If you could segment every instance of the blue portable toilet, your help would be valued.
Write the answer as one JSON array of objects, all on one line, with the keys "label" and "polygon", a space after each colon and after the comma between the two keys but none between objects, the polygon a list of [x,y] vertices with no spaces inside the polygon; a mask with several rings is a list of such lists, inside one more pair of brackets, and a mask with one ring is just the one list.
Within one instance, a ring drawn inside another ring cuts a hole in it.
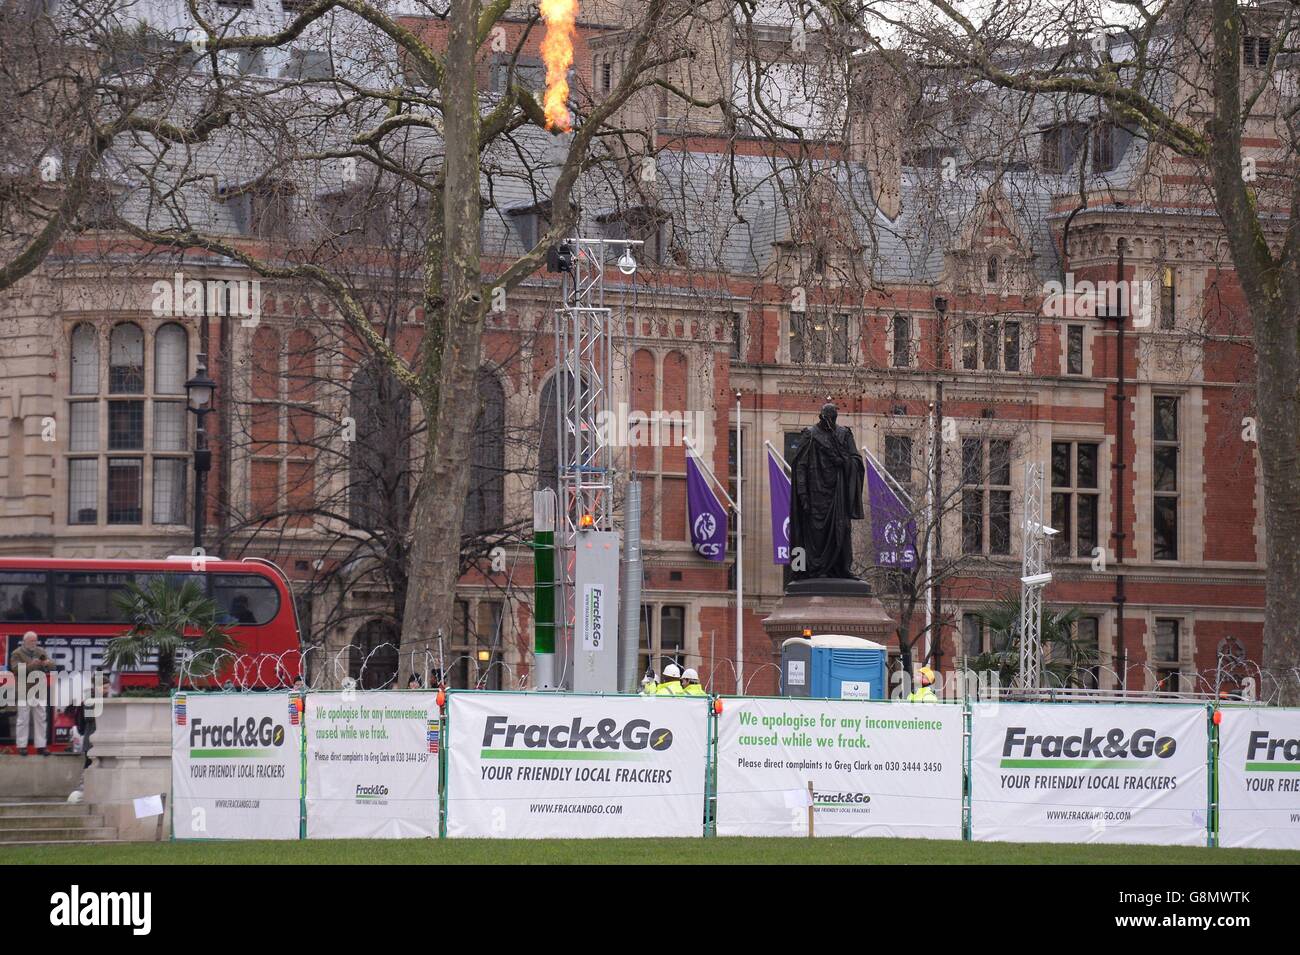
[{"label": "blue portable toilet", "polygon": [[851,635],[824,634],[811,637],[794,637],[782,642],[781,694],[789,697],[884,700],[886,693],[886,673],[887,649],[881,644]]}]

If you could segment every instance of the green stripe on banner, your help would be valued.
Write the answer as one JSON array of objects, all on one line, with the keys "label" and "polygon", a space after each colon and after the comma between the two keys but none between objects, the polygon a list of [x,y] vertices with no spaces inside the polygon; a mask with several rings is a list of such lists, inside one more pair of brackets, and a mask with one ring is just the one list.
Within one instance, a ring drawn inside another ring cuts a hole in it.
[{"label": "green stripe on banner", "polygon": [[191,758],[259,758],[272,755],[277,751],[273,749],[260,749],[256,750],[242,749],[191,749],[190,754]]},{"label": "green stripe on banner", "polygon": [[1033,768],[1082,769],[1135,768],[1145,765],[1143,761],[1107,759],[1096,760],[1068,759],[1003,759],[1000,764],[1003,769],[1020,769]]},{"label": "green stripe on banner", "polygon": [[1292,763],[1292,764],[1260,762],[1247,762],[1245,765],[1245,770],[1251,772],[1300,772],[1300,763]]},{"label": "green stripe on banner", "polygon": [[519,751],[507,749],[483,749],[480,754],[482,759],[523,759],[546,760],[637,761],[649,758],[652,754],[634,754],[622,752],[600,753],[576,751],[550,751],[546,750],[534,751]]}]

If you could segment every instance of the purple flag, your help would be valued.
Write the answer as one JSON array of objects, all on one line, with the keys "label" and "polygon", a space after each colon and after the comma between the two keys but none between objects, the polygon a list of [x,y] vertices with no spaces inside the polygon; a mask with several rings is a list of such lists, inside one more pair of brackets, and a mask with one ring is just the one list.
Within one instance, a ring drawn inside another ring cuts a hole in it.
[{"label": "purple flag", "polygon": [[693,455],[688,453],[686,465],[687,475],[688,511],[691,541],[696,552],[710,561],[724,561],[726,554],[726,542],[728,530],[728,518],[726,510],[707,482]]},{"label": "purple flag", "polygon": [[789,549],[790,511],[791,497],[791,481],[779,463],[773,450],[769,447],[768,454],[770,498],[771,504],[771,520],[774,564],[785,565],[790,564]]},{"label": "purple flag", "polygon": [[868,458],[867,463],[868,488],[871,513],[873,550],[876,565],[880,567],[911,569],[917,565],[916,526],[909,513],[909,509]]}]

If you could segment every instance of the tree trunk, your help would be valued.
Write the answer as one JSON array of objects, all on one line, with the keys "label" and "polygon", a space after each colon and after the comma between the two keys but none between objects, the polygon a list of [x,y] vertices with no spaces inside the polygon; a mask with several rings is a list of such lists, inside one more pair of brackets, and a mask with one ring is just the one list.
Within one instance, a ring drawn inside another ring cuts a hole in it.
[{"label": "tree trunk", "polygon": [[[1253,323],[1255,344],[1257,437],[1264,489],[1266,588],[1263,665],[1277,680],[1282,703],[1300,703],[1300,689],[1295,668],[1300,666],[1300,522],[1300,403],[1296,392],[1300,382],[1300,291],[1297,287],[1295,245],[1287,242],[1277,262],[1270,250],[1254,197],[1243,180],[1240,63],[1242,14],[1235,0],[1214,0],[1214,113],[1210,121],[1210,172],[1216,204]],[[1298,212],[1299,185],[1292,194],[1292,214]]]},{"label": "tree trunk", "polygon": [[420,490],[413,506],[409,585],[402,624],[403,670],[400,678],[405,681],[413,664],[411,651],[435,649],[438,630],[450,638],[453,631],[455,590],[459,575],[463,512],[472,468],[468,465],[478,406],[478,375],[485,310],[481,291],[480,252],[479,111],[476,83],[466,78],[475,76],[476,30],[481,4],[475,0],[452,0],[445,71],[450,80],[442,90],[445,143],[443,209],[446,291],[443,315],[426,315],[426,323],[443,321],[443,339],[436,395],[425,401],[430,436],[421,471]]}]

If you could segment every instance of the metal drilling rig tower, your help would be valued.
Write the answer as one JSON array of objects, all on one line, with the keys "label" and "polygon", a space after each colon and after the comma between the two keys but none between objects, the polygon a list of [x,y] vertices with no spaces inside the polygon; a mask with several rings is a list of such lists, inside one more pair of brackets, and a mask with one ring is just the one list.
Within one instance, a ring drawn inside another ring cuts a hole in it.
[{"label": "metal drilling rig tower", "polygon": [[556,606],[556,662],[538,661],[540,671],[553,666],[556,685],[586,692],[613,692],[617,691],[619,543],[614,524],[615,430],[618,426],[613,381],[615,347],[611,309],[605,305],[605,278],[609,249],[622,250],[616,265],[625,276],[637,270],[630,246],[642,244],[635,241],[573,238],[563,241],[552,254],[549,268],[562,274],[563,305],[555,315],[556,395],[556,444],[558,504],[555,527],[557,601]]}]

